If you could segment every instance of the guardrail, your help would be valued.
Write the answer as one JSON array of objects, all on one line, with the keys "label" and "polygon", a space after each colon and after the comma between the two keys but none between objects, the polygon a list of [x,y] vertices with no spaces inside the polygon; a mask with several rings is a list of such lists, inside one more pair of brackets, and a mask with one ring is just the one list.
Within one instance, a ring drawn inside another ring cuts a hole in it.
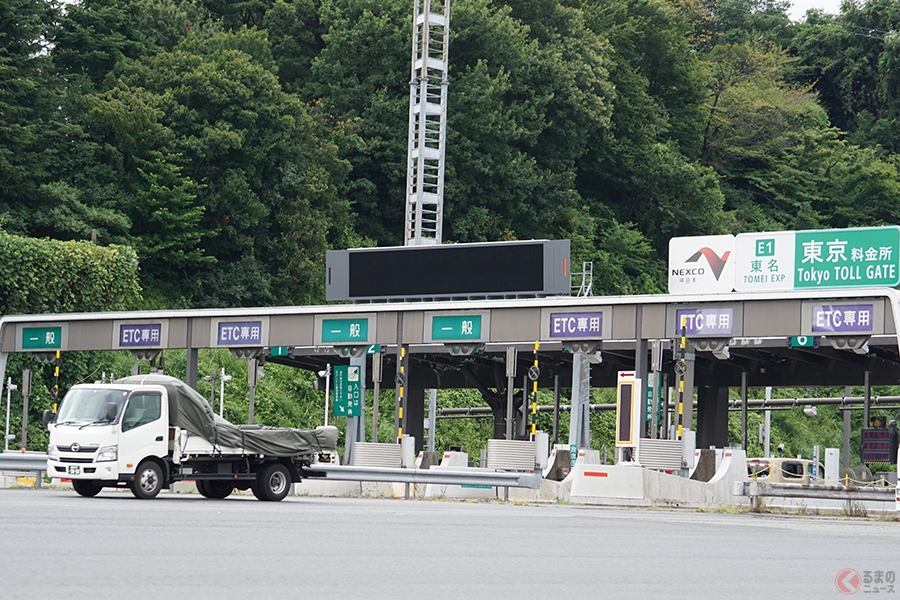
[{"label": "guardrail", "polygon": [[[323,478],[339,481],[358,481],[450,485],[479,485],[497,487],[518,487],[539,489],[542,476],[541,472],[498,472],[467,470],[433,469],[419,469],[347,466],[324,464],[316,464],[306,469],[305,475],[310,478]],[[37,472],[39,483],[47,464],[47,455],[41,454],[0,453],[0,471],[14,471]]]},{"label": "guardrail", "polygon": [[47,454],[39,454],[6,453],[0,453],[0,472],[36,472],[36,478],[35,486],[40,488],[43,475],[47,467]]},{"label": "guardrail", "polygon": [[847,509],[850,513],[853,502],[870,501],[890,502],[896,500],[900,491],[896,486],[882,487],[869,487],[834,485],[810,485],[751,481],[749,482],[735,482],[734,495],[747,496],[751,498],[766,497],[821,499],[842,500],[847,501]]},{"label": "guardrail", "polygon": [[339,481],[356,481],[421,484],[454,485],[476,485],[496,487],[517,487],[539,489],[542,476],[541,472],[499,472],[464,470],[434,469],[420,469],[346,466],[322,464],[317,464],[309,467],[306,471],[307,478],[322,478]]}]

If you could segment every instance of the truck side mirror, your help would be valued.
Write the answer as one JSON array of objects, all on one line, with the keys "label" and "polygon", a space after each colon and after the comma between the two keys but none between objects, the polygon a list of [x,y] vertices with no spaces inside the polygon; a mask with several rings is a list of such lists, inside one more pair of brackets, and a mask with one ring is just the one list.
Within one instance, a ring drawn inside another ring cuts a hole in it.
[{"label": "truck side mirror", "polygon": [[44,427],[47,427],[53,417],[53,413],[49,409],[45,409],[42,414],[42,422]]},{"label": "truck side mirror", "polygon": [[118,413],[118,408],[117,403],[111,402],[106,405],[106,411],[105,416],[107,421],[112,422],[115,420]]}]

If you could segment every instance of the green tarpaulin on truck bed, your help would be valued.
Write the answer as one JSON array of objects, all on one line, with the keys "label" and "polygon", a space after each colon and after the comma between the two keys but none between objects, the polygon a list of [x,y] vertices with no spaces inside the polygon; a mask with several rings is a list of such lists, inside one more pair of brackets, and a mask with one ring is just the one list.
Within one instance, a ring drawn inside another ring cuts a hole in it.
[{"label": "green tarpaulin on truck bed", "polygon": [[214,413],[207,400],[191,387],[174,377],[158,374],[146,374],[116,379],[116,383],[136,385],[161,385],[167,390],[169,401],[169,425],[179,427],[214,444],[218,448],[243,448],[249,453],[256,453],[271,456],[292,456],[335,451],[337,440],[337,429],[333,427],[319,427],[315,429],[302,429],[267,427],[252,425],[234,425]]}]

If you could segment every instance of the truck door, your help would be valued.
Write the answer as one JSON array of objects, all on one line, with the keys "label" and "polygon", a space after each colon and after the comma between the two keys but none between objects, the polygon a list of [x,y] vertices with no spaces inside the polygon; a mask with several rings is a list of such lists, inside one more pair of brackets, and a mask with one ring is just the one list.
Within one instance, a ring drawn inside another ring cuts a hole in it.
[{"label": "truck door", "polygon": [[167,419],[163,419],[162,408],[162,396],[160,392],[137,390],[130,395],[120,423],[121,431],[119,440],[118,457],[119,473],[133,473],[142,459],[148,456],[165,456],[167,449]]}]

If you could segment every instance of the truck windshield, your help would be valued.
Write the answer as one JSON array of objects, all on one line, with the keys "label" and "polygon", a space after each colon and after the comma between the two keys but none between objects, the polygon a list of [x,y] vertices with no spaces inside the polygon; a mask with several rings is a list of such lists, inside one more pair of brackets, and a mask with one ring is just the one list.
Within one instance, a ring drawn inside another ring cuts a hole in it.
[{"label": "truck windshield", "polygon": [[[67,393],[62,402],[56,419],[56,423],[76,424],[81,425],[99,423],[113,423],[117,421],[127,396],[127,391],[123,390],[95,389],[74,389]],[[116,418],[111,421],[107,421],[106,406],[110,403],[117,404]]]}]

